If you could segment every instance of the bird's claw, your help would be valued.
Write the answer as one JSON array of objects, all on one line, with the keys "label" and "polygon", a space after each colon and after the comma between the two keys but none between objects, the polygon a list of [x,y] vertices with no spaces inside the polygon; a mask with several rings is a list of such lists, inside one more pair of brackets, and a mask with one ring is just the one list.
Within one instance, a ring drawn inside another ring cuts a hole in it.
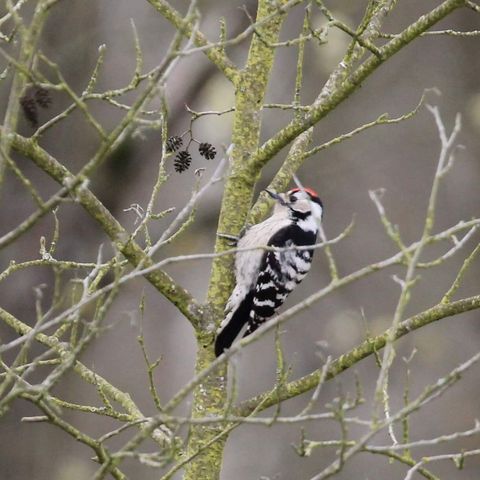
[{"label": "bird's claw", "polygon": [[237,245],[239,238],[239,237],[233,235],[221,233],[217,233],[217,236],[221,238],[225,239],[229,242],[227,242],[230,246],[234,247]]}]

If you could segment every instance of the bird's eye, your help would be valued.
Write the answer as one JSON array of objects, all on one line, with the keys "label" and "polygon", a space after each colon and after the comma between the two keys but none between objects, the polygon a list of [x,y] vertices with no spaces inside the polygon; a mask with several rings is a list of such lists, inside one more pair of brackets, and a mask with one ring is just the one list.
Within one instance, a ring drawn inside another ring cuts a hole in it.
[{"label": "bird's eye", "polygon": [[296,202],[297,198],[296,198],[295,194],[291,194],[289,197],[290,202],[292,203]]}]

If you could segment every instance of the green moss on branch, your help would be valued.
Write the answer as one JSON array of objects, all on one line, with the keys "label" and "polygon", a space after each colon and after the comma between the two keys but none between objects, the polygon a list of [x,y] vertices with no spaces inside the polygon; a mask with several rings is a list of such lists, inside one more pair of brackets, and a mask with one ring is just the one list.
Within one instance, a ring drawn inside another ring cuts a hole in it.
[{"label": "green moss on branch", "polygon": [[[151,266],[153,262],[109,211],[88,188],[82,185],[74,190],[78,201],[109,237],[122,254],[135,266],[141,265],[145,268]],[[145,275],[146,279],[164,296],[178,308],[190,321],[192,325],[197,326],[204,311],[187,290],[175,283],[169,275],[161,270],[156,270]],[[41,169],[61,185],[68,186],[70,182],[73,184],[74,175],[36,143],[17,134],[10,134],[11,144],[13,149],[29,158]]]},{"label": "green moss on branch", "polygon": [[[462,313],[480,308],[480,294],[447,304],[439,304],[400,323],[396,330],[388,329],[380,335],[370,338],[332,362],[328,370],[326,380],[331,379],[355,365],[360,361],[383,348],[390,337],[396,340],[411,332],[429,324],[447,317],[458,315]],[[255,397],[242,403],[234,413],[243,416],[247,416],[260,405],[262,410],[278,403],[300,395],[317,387],[321,373],[321,368],[299,379],[285,385],[280,393],[275,389]]]},{"label": "green moss on branch", "polygon": [[[236,76],[235,83],[236,88],[234,121],[232,142],[234,146],[232,157],[231,172],[226,182],[217,232],[238,235],[245,223],[252,201],[254,187],[261,170],[249,164],[248,160],[258,147],[261,127],[261,111],[273,62],[275,50],[270,45],[277,42],[284,15],[280,13],[273,16],[286,1],[274,2],[263,0],[259,2],[256,21],[260,23],[263,19],[272,18],[259,26],[251,44],[245,68]],[[216,257],[213,263],[208,293],[208,306],[210,315],[206,318],[205,333],[198,337],[198,350],[195,370],[197,374],[208,368],[215,359],[213,344],[215,328],[222,318],[226,301],[233,287],[233,258],[229,256]],[[213,480],[219,478],[225,439],[214,441],[222,430],[222,426],[216,425],[211,426],[191,425],[187,453],[192,454],[202,451],[186,466],[184,480]],[[193,419],[209,415],[221,415],[226,401],[226,365],[222,364],[216,371],[209,375],[196,387],[191,415]],[[232,247],[222,238],[218,236],[214,252],[222,252]],[[213,442],[208,449],[200,450],[203,445]]]},{"label": "green moss on branch", "polygon": [[378,49],[379,55],[373,55],[368,59],[336,88],[331,91],[324,101],[315,105],[305,118],[294,120],[264,144],[250,160],[252,164],[258,167],[262,167],[277,153],[300,134],[317,123],[331,112],[361,86],[362,82],[387,60],[453,11],[465,5],[465,0],[447,0],[436,8],[421,17],[384,46]]},{"label": "green moss on branch", "polygon": [[[203,47],[207,46],[209,42],[203,34],[194,28],[194,23],[186,19],[165,0],[148,0],[149,3],[180,32],[187,38],[193,37],[194,44],[199,47]],[[205,49],[205,55],[224,73],[225,77],[234,82],[238,73],[236,67],[226,55],[222,48],[217,47]]]}]

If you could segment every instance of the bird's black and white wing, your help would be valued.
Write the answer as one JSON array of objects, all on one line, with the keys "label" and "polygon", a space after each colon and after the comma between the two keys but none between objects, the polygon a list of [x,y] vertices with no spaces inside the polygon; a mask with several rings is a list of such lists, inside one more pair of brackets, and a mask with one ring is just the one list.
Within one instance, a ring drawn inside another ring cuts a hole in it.
[{"label": "bird's black and white wing", "polygon": [[313,250],[309,249],[298,250],[294,247],[303,247],[313,245],[316,240],[316,232],[304,231],[296,225],[289,225],[275,234],[269,242],[269,246],[281,248],[281,251],[268,251],[264,253],[258,277],[252,292],[251,303],[247,327],[244,336],[250,334],[269,318],[272,317],[288,296],[303,279],[310,269],[313,254]]},{"label": "bird's black and white wing", "polygon": [[[306,231],[294,224],[290,224],[277,231],[264,245],[286,249],[279,251],[255,252],[259,259],[255,259],[253,252],[249,252],[251,262],[241,258],[237,265],[237,276],[240,280],[236,285],[227,304],[228,313],[223,321],[216,339],[215,352],[217,356],[230,346],[246,325],[244,336],[250,334],[275,313],[277,309],[281,306],[288,295],[303,279],[309,271],[314,251],[309,249],[295,250],[295,246],[306,246],[313,245],[316,240],[316,231]],[[251,269],[249,265],[256,265]],[[239,266],[245,271],[240,271]]]}]

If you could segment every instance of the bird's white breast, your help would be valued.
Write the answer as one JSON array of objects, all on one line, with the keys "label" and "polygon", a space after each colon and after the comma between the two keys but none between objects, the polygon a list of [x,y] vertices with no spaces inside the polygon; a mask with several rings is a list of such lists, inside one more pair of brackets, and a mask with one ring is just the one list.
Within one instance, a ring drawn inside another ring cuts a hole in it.
[{"label": "bird's white breast", "polygon": [[277,231],[291,224],[291,220],[283,213],[281,214],[273,215],[264,221],[249,228],[245,234],[239,241],[237,247],[240,249],[253,249],[245,251],[239,251],[236,256],[236,285],[232,294],[228,301],[226,309],[230,311],[234,310],[256,283],[259,271],[264,250],[254,248],[267,246],[270,239]]}]

